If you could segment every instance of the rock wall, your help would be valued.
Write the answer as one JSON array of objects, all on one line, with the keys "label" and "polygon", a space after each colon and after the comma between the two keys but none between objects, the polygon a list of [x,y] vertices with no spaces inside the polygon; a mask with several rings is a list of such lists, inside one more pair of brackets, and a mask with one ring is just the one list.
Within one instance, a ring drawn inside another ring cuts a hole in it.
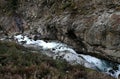
[{"label": "rock wall", "polygon": [[[17,18],[22,20],[22,23],[19,25],[25,30],[24,32],[30,33],[34,34],[39,33],[41,34],[41,38],[46,39],[55,40],[59,40],[72,46],[79,53],[90,54],[95,56],[100,57],[116,62],[120,63],[120,1],[118,0],[17,0],[14,4],[14,0],[10,1],[8,1],[0,0],[0,14],[1,12],[0,19],[0,25],[1,29],[5,30],[5,31],[16,32],[15,29],[19,29],[17,32],[21,31],[17,24],[15,19],[13,19],[15,15],[19,16],[21,17]],[[10,28],[14,30],[15,31],[6,30],[9,29]],[[26,28],[30,30],[25,31]]]}]

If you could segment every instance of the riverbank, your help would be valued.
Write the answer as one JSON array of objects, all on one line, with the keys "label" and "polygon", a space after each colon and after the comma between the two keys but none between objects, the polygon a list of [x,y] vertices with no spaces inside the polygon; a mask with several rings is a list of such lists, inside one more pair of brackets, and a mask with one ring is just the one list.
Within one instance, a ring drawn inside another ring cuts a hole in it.
[{"label": "riverbank", "polygon": [[72,66],[64,61],[65,60],[53,60],[53,59],[42,54],[40,52],[34,51],[34,53],[29,50],[28,49],[13,42],[1,42],[0,40],[0,67],[1,65],[0,74],[0,78],[5,79],[37,79],[79,79],[77,78],[86,79],[96,79],[99,75],[99,79],[114,79],[109,76],[105,74],[89,69],[85,68],[84,67],[79,65],[73,66]]}]

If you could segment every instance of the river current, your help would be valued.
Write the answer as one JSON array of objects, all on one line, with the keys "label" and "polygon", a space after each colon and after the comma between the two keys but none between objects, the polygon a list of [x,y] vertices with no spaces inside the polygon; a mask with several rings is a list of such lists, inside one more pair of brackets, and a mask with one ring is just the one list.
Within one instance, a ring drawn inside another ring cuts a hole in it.
[{"label": "river current", "polygon": [[74,64],[79,64],[85,66],[85,67],[93,69],[107,74],[112,76],[113,77],[118,79],[118,77],[120,74],[120,65],[118,64],[113,63],[111,62],[96,58],[97,57],[93,57],[89,55],[77,54],[78,53],[69,46],[63,43],[56,41],[58,42],[54,41],[49,41],[47,42],[43,40],[34,40],[29,38],[29,37],[21,35],[17,35],[13,37],[15,38],[13,39],[15,39],[17,43],[21,44],[26,47],[38,47],[36,48],[41,49],[45,51],[50,51],[48,52],[43,53],[46,54],[48,56],[53,58],[54,59],[63,59],[67,61],[69,63],[73,65]]}]

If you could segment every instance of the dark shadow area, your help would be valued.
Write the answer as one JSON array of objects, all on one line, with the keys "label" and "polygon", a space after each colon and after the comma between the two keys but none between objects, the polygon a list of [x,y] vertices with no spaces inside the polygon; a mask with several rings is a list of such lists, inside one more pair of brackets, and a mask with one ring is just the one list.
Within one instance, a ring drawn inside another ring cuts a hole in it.
[{"label": "dark shadow area", "polygon": [[66,34],[67,34],[69,38],[74,39],[78,38],[77,37],[74,32],[74,29],[69,29]]}]

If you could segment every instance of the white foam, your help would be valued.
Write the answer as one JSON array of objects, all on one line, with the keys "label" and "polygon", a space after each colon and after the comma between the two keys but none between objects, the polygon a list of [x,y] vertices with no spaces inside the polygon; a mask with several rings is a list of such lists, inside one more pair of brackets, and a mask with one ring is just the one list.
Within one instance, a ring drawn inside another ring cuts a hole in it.
[{"label": "white foam", "polygon": [[[49,53],[50,52],[45,53],[45,54],[54,58],[55,59],[60,58],[64,59],[68,62],[72,64],[80,64],[84,66],[92,69],[96,69],[97,71],[97,69],[103,72],[105,72],[110,75],[116,78],[118,78],[118,77],[120,73],[120,65],[118,65],[118,67],[119,69],[115,71],[115,70],[112,69],[112,66],[105,61],[99,59],[88,55],[78,54],[71,48],[65,44],[56,42],[46,42],[43,40],[38,40],[34,41],[33,39],[29,39],[27,36],[17,35],[18,36],[14,36],[15,40],[17,40],[20,44],[22,41],[26,41],[25,42],[26,45],[30,45],[39,46],[43,48],[41,49],[48,50],[52,51],[52,54],[51,52]],[[113,70],[114,73],[108,72],[111,70]]]},{"label": "white foam", "polygon": [[95,65],[100,71],[105,71],[105,69],[109,67],[105,62],[104,64],[105,61],[99,59],[88,55],[84,55],[80,54],[80,56],[81,56],[88,62]]}]

